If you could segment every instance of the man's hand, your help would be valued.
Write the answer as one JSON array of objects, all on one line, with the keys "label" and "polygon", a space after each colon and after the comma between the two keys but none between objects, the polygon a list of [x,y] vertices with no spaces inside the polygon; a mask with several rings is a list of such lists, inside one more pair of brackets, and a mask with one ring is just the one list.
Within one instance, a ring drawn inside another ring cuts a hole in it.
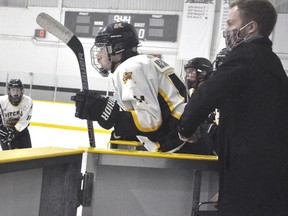
[{"label": "man's hand", "polygon": [[193,135],[189,137],[185,137],[179,133],[178,132],[179,138],[180,140],[185,141],[191,143],[196,143],[201,137],[200,127],[198,127],[194,134],[191,134]]},{"label": "man's hand", "polygon": [[118,103],[108,98],[110,97],[103,97],[98,93],[95,91],[90,91],[92,90],[88,91],[82,91],[71,97],[71,101],[72,100],[76,102],[75,104],[76,108],[75,117],[82,119],[92,120],[94,121],[98,121],[99,125],[106,129],[109,129],[115,125],[116,119],[117,115],[115,115],[119,112],[119,108]]}]

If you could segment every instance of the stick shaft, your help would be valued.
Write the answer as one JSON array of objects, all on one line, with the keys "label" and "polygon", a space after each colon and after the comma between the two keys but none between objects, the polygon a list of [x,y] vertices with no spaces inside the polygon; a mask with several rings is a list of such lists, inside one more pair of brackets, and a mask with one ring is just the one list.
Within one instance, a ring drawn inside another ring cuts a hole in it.
[{"label": "stick shaft", "polygon": [[[71,31],[59,22],[49,15],[45,13],[40,13],[37,17],[36,21],[37,21],[38,25],[52,34],[63,42],[68,45],[69,48],[73,51],[76,56],[79,65],[82,87],[85,92],[85,90],[89,90],[87,74],[84,51],[82,43],[79,40]],[[95,141],[93,123],[91,120],[87,120],[87,125],[89,138],[89,142],[91,147],[95,147]]]}]

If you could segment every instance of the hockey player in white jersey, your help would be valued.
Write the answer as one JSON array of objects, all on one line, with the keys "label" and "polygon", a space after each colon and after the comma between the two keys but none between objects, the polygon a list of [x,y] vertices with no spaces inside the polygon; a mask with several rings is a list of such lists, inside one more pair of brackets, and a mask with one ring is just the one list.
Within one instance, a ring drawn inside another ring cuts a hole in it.
[{"label": "hockey player in white jersey", "polygon": [[[99,125],[107,129],[114,127],[112,135],[112,139],[116,137],[121,139],[138,140],[143,143],[148,151],[169,151],[177,147],[183,143],[177,136],[177,124],[185,106],[187,92],[184,84],[176,75],[173,68],[159,58],[147,55],[139,55],[137,51],[137,47],[139,43],[137,33],[133,26],[127,23],[121,22],[117,22],[109,25],[101,30],[96,37],[95,44],[91,50],[92,64],[101,75],[106,76],[111,72],[114,96],[114,100],[100,96],[97,92],[89,91],[77,93],[74,99],[76,102],[76,111],[75,116],[82,119],[98,121]],[[146,144],[152,142],[155,146]]]},{"label": "hockey player in white jersey", "polygon": [[0,108],[1,112],[0,127],[0,141],[2,150],[6,150],[20,148],[31,148],[31,142],[30,135],[28,129],[32,113],[32,109],[33,105],[32,99],[28,96],[24,95],[24,90],[23,85],[20,79],[11,79],[8,84],[8,95],[0,96]]}]

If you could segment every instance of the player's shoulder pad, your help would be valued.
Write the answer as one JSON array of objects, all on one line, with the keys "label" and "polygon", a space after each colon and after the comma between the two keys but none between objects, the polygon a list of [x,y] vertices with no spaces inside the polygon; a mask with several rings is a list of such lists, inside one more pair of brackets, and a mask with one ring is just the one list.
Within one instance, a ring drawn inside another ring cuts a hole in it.
[{"label": "player's shoulder pad", "polygon": [[162,60],[152,55],[147,55],[148,58],[153,61],[154,65],[157,70],[157,71],[162,72],[172,72],[174,71],[173,67],[168,64]]}]

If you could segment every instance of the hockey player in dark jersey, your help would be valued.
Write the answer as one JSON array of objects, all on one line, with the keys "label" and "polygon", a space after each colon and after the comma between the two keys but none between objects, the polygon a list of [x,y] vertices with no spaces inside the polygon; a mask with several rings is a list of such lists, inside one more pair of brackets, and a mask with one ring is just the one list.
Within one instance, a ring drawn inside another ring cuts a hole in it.
[{"label": "hockey player in dark jersey", "polygon": [[[216,57],[212,64],[208,59],[201,57],[194,58],[190,60],[184,65],[184,69],[186,73],[186,84],[188,92],[189,99],[195,91],[204,83],[217,72],[218,67],[221,65],[230,52],[227,48],[223,48],[216,56]],[[201,124],[194,135],[193,143],[198,143],[191,145],[187,144],[176,152],[189,152],[207,154],[217,154],[218,148],[217,138],[219,119],[219,109],[214,109],[216,110],[209,114],[204,123]]]},{"label": "hockey player in dark jersey", "polygon": [[93,65],[100,74],[106,76],[110,73],[112,81],[114,95],[113,99],[102,96],[95,92],[91,91],[77,93],[74,99],[76,102],[76,118],[98,121],[99,125],[107,129],[114,127],[112,138],[126,139],[127,138],[140,141],[148,151],[169,151],[177,147],[183,143],[177,136],[177,125],[185,106],[186,96],[186,89],[184,84],[174,72],[174,69],[165,62],[160,59],[153,56],[145,55],[139,55],[137,51],[137,47],[139,43],[137,33],[133,26],[127,23],[121,22],[109,24],[96,35],[95,44],[91,50],[91,56]]},{"label": "hockey player in dark jersey", "polygon": [[[187,142],[185,145],[176,152],[181,153],[185,153],[189,152],[190,153],[207,154],[211,155],[216,153],[215,150],[215,142],[217,130],[217,126],[215,118],[216,116],[216,112],[212,112],[207,118],[199,127],[195,134],[194,139],[192,143]],[[184,65],[184,69],[186,73],[186,80],[189,96],[189,97],[208,79],[212,76],[214,72],[212,63],[207,59],[202,57],[198,57],[190,60]]]},{"label": "hockey player in dark jersey", "polygon": [[24,90],[23,85],[20,79],[11,79],[8,84],[8,95],[0,96],[0,106],[1,111],[0,128],[0,141],[2,150],[6,150],[20,148],[31,148],[31,142],[30,135],[28,129],[32,113],[33,104],[32,100],[29,96],[23,95]]}]

